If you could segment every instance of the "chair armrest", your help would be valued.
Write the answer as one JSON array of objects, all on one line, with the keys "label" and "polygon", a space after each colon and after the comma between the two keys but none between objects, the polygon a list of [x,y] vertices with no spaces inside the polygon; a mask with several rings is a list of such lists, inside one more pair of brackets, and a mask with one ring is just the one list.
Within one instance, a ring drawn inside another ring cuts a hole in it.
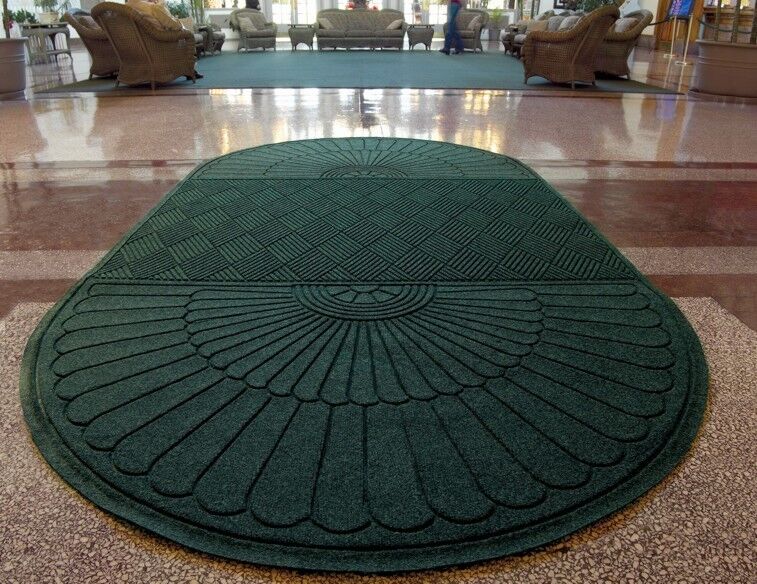
[{"label": "chair armrest", "polygon": [[156,28],[148,21],[142,21],[140,24],[146,34],[147,34],[154,39],[163,42],[177,42],[180,40],[185,40],[194,43],[194,33],[185,29],[175,30],[164,30]]},{"label": "chair armrest", "polygon": [[572,42],[577,36],[577,26],[570,29],[562,31],[534,31],[526,33],[526,42],[540,42],[559,43]]}]

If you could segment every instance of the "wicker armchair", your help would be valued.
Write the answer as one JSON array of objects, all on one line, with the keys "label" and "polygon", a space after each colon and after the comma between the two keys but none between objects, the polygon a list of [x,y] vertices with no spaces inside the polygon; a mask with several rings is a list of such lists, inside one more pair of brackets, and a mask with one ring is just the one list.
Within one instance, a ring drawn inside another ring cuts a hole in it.
[{"label": "wicker armchair", "polygon": [[[653,19],[652,13],[647,10],[640,10],[628,14],[619,20],[608,30],[598,51],[595,63],[595,71],[611,75],[631,77],[628,65],[628,60],[631,52],[643,31]],[[636,20],[635,24],[628,20]],[[617,31],[620,27],[623,31]]]},{"label": "wicker armchair", "polygon": [[[461,9],[458,14],[457,19],[458,30],[463,41],[464,49],[468,49],[474,51],[479,50],[483,53],[483,47],[481,41],[481,31],[487,26],[489,19],[489,14],[486,10],[470,9]],[[468,27],[474,19],[480,16],[479,23],[472,28]],[[443,29],[445,36],[449,26],[445,23]]]},{"label": "wicker armchair", "polygon": [[192,33],[184,29],[167,31],[161,28],[154,19],[140,13],[128,6],[111,2],[103,2],[94,6],[92,10],[93,17],[106,32],[119,59],[120,67],[116,85],[122,82],[128,85],[135,85],[149,82],[154,90],[157,83],[166,83],[184,75],[195,82],[195,39]]},{"label": "wicker armchair", "polygon": [[[277,24],[267,21],[265,16],[259,10],[249,9],[237,9],[232,11],[229,20],[231,29],[238,32],[239,38],[238,51],[259,48],[265,49],[270,48],[276,49],[276,44]],[[239,17],[246,17],[251,20],[256,30],[242,30],[239,21]]]},{"label": "wicker armchair", "polygon": [[535,31],[527,35],[522,50],[525,78],[525,83],[532,76],[541,76],[554,83],[570,83],[573,89],[576,82],[595,84],[594,70],[596,54],[609,28],[619,16],[619,9],[613,5],[599,8],[589,13],[574,26],[566,30],[553,32],[543,31]]},{"label": "wicker armchair", "polygon": [[73,9],[64,14],[63,19],[74,28],[91,56],[90,79],[94,76],[107,77],[116,74],[119,69],[119,60],[105,32],[85,10]]}]

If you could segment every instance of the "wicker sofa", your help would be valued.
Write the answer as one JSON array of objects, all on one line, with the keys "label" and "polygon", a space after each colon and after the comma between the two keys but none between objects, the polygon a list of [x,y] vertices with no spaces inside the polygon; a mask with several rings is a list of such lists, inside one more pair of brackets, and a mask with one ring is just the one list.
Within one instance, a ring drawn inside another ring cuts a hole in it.
[{"label": "wicker sofa", "polygon": [[[229,21],[231,29],[239,33],[239,41],[237,51],[255,49],[260,48],[264,51],[268,48],[276,49],[277,24],[267,21],[265,15],[258,10],[245,8],[233,10],[230,15]],[[240,22],[240,17],[248,18],[251,22],[254,28],[252,29],[246,29]]]},{"label": "wicker sofa", "polygon": [[619,16],[619,9],[612,5],[599,8],[583,16],[577,24],[566,30],[559,30],[555,32],[543,31],[534,31],[527,35],[522,49],[525,83],[532,76],[541,76],[554,83],[570,83],[573,89],[576,82],[595,84],[594,68],[597,53],[606,33]]},{"label": "wicker sofa", "polygon": [[184,29],[174,30],[165,30],[153,19],[126,5],[110,2],[102,2],[92,7],[92,16],[108,35],[120,65],[116,84],[123,83],[129,85],[149,83],[154,90],[157,83],[165,83],[184,76],[195,82],[195,39],[194,34]]},{"label": "wicker sofa", "polygon": [[[470,9],[462,9],[458,14],[457,19],[458,31],[463,41],[464,49],[483,52],[483,48],[481,40],[481,31],[487,26],[489,19],[489,14],[486,10]],[[448,27],[446,22],[443,27],[443,31],[446,37]]]},{"label": "wicker sofa", "polygon": [[594,71],[612,75],[630,77],[630,71],[628,65],[629,56],[643,31],[652,20],[653,14],[647,10],[640,10],[628,14],[618,20],[614,24],[607,32],[597,54]]},{"label": "wicker sofa", "polygon": [[119,68],[118,58],[105,32],[91,16],[89,12],[78,9],[72,9],[64,14],[63,19],[74,28],[91,57],[90,79],[94,76],[105,77],[112,76],[118,72]]},{"label": "wicker sofa", "polygon": [[[393,48],[402,50],[405,32],[407,25],[404,20],[404,14],[398,10],[386,9],[378,11],[368,10],[350,10],[326,9],[318,12],[316,22],[314,26],[319,50],[326,48],[363,48],[376,49]],[[392,23],[398,20],[402,21],[399,28],[387,28]]]}]

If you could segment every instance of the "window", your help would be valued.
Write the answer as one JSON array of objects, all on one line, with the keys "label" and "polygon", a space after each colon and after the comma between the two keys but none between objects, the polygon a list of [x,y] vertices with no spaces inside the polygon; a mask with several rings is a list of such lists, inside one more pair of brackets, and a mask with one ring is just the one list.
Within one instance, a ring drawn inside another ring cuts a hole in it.
[{"label": "window", "polygon": [[272,11],[271,18],[273,22],[279,25],[300,24],[311,24],[316,21],[317,7],[317,0],[273,0],[271,11]]}]

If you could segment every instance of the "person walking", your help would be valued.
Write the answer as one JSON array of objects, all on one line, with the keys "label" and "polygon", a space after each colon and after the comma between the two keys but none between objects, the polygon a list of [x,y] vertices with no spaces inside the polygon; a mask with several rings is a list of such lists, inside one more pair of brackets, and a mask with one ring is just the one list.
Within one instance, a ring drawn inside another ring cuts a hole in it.
[{"label": "person walking", "polygon": [[451,48],[455,47],[455,54],[462,54],[464,46],[462,39],[457,27],[457,17],[462,5],[462,0],[448,0],[447,32],[445,38],[444,47],[439,51],[449,56]]}]

